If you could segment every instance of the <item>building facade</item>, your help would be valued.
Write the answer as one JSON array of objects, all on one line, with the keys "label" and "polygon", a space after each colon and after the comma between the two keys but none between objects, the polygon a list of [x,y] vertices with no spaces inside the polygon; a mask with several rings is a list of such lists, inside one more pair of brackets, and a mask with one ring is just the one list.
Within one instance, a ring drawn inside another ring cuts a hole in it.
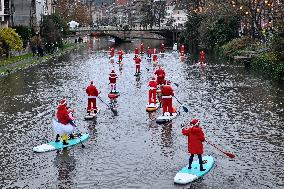
[{"label": "building facade", "polygon": [[11,14],[13,14],[13,8],[11,8],[11,4],[10,0],[0,0],[0,28],[6,28],[10,25],[9,24],[11,18]]}]

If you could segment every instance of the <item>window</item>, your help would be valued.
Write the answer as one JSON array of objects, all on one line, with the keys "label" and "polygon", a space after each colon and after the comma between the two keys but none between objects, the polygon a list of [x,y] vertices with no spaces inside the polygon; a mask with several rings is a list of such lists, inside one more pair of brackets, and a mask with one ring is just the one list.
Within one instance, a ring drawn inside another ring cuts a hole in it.
[{"label": "window", "polygon": [[0,11],[2,11],[2,0],[0,0]]}]

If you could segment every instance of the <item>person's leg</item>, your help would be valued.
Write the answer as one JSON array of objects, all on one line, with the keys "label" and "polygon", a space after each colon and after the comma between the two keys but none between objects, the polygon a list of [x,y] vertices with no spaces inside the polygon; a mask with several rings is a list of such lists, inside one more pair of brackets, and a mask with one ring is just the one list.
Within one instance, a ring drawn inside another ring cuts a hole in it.
[{"label": "person's leg", "polygon": [[91,103],[92,103],[90,98],[88,98],[88,103],[87,112],[89,113],[91,109]]},{"label": "person's leg", "polygon": [[169,98],[168,101],[168,111],[170,112],[170,116],[172,116],[173,111],[172,104],[172,98]]},{"label": "person's leg", "polygon": [[157,101],[157,93],[155,89],[151,91],[153,91],[153,95],[154,103],[155,105]]},{"label": "person's leg", "polygon": [[194,154],[191,154],[190,158],[189,159],[189,164],[188,169],[191,169],[191,165],[193,160]]},{"label": "person's leg", "polygon": [[198,156],[200,167],[200,171],[204,171],[207,170],[203,168],[202,159],[202,158],[201,154],[198,154]]}]

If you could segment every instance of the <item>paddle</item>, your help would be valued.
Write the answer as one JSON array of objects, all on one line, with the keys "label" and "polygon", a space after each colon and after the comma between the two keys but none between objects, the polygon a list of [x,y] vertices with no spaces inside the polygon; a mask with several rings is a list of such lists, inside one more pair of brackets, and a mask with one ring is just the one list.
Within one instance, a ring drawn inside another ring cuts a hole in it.
[{"label": "paddle", "polygon": [[217,149],[221,152],[223,153],[230,158],[235,158],[235,155],[231,153],[227,152],[223,151],[225,150],[220,149],[220,147],[218,147],[218,146],[214,144],[209,141],[205,140],[206,142],[212,146]]},{"label": "paddle", "polygon": [[111,110],[114,114],[118,112],[116,111],[106,103],[98,96],[98,99],[103,103],[109,108],[111,109]]},{"label": "paddle", "polygon": [[78,132],[77,136],[79,137],[80,142],[82,146],[82,148],[85,148],[85,146],[82,142],[81,137],[81,133],[78,128],[79,127],[75,126],[77,132]]},{"label": "paddle", "polygon": [[182,103],[176,98],[178,97],[173,96],[177,101],[180,105],[182,105],[182,107],[185,113],[186,112],[187,113],[189,111],[187,107],[183,106]]}]

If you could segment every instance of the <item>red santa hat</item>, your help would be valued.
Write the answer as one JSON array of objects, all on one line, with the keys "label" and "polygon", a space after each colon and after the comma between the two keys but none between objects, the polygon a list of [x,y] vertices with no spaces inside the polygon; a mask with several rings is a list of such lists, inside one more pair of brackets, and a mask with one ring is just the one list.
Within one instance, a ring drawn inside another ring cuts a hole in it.
[{"label": "red santa hat", "polygon": [[66,99],[61,99],[63,100],[60,100],[59,104],[60,106],[67,105],[67,103]]},{"label": "red santa hat", "polygon": [[190,123],[191,125],[195,126],[199,126],[200,122],[198,119],[192,119]]}]

